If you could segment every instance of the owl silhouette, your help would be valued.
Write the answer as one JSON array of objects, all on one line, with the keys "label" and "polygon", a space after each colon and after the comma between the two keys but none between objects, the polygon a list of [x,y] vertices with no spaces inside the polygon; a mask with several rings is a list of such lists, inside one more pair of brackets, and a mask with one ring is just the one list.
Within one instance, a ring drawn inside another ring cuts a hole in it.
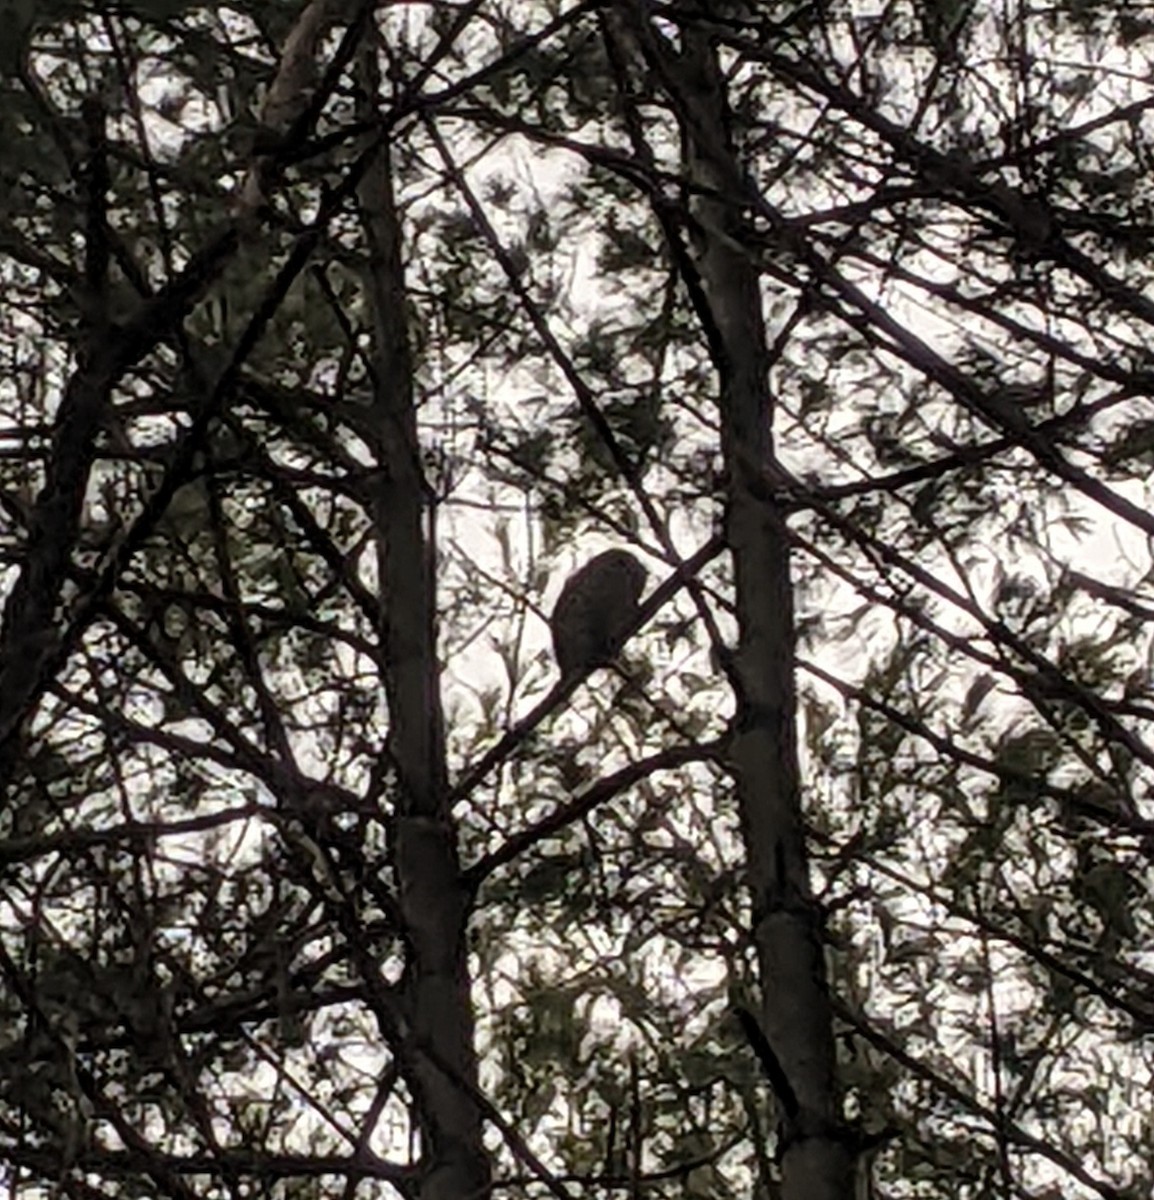
[{"label": "owl silhouette", "polygon": [[634,619],[647,575],[646,569],[633,555],[624,550],[614,549],[599,554],[572,575],[566,582],[551,614],[550,623],[555,655],[563,678],[611,663],[620,651],[625,636]]}]

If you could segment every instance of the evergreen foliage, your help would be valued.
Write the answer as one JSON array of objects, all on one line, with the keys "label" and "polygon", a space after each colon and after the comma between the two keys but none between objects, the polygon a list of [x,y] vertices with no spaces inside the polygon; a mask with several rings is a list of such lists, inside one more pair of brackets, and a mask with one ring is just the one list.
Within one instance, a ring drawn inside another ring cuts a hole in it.
[{"label": "evergreen foliage", "polygon": [[[801,1196],[782,1159],[799,1139],[732,1009],[758,1011],[773,974],[749,877],[773,854],[736,800],[730,739],[761,711],[737,686],[736,631],[787,617],[734,577],[734,476],[788,548],[797,655],[773,663],[796,690],[800,803],[846,1126],[876,1199],[1150,1195],[1154,1072],[1152,554],[1154,134],[1154,22],[1141,6],[1098,3],[672,4],[484,0],[456,5],[15,1],[0,35],[0,1175],[15,1197],[465,1195],[488,1187],[474,1132],[483,1124],[494,1196]],[[623,671],[557,684],[546,620],[565,577],[605,546],[628,547],[649,569],[646,623],[623,650]],[[722,335],[725,303],[701,265],[719,245],[755,270],[766,335],[764,388],[773,455],[726,441],[724,414],[742,367]],[[712,54],[738,170],[711,188],[686,164],[709,90],[697,67]]]}]

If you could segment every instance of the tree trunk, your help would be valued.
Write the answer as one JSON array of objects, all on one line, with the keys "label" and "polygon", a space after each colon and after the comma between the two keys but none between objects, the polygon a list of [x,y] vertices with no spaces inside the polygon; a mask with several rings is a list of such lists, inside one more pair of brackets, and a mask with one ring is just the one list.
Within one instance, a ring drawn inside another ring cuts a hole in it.
[{"label": "tree trunk", "polygon": [[436,637],[435,554],[418,440],[399,220],[395,205],[388,152],[383,150],[360,189],[361,211],[371,258],[366,283],[375,339],[372,425],[376,432],[377,474],[374,514],[382,604],[383,671],[389,715],[389,765],[396,777],[393,862],[408,953],[402,1006],[408,1029],[397,1051],[416,1104],[423,1158],[421,1194],[424,1200],[452,1200],[488,1194],[489,1166],[482,1142],[482,1115],[475,1100],[477,1075],[466,941],[470,897],[461,879],[455,829],[449,809]]},{"label": "tree trunk", "polygon": [[782,1200],[845,1200],[852,1188],[852,1157],[839,1114],[831,1014],[824,968],[820,913],[811,893],[800,805],[794,670],[795,639],[788,537],[783,509],[767,497],[766,478],[774,478],[773,413],[758,271],[741,248],[745,186],[730,137],[725,83],[714,48],[705,34],[687,34],[678,59],[665,59],[681,121],[686,165],[697,196],[692,203],[694,261],[704,290],[714,356],[720,378],[720,416],[728,483],[726,536],[733,560],[739,637],[732,665],[738,704],[728,762],[736,784],[746,850],[753,928],[763,996],[761,1024],[797,1102],[797,1112],[782,1119]]}]

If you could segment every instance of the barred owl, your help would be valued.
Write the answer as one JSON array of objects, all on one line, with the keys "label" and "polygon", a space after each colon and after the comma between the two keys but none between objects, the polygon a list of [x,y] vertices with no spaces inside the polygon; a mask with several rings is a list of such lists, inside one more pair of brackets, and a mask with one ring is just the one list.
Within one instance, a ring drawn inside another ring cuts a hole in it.
[{"label": "barred owl", "polygon": [[648,572],[631,553],[616,548],[596,556],[567,580],[550,617],[555,655],[563,677],[608,664],[614,659],[634,618]]}]

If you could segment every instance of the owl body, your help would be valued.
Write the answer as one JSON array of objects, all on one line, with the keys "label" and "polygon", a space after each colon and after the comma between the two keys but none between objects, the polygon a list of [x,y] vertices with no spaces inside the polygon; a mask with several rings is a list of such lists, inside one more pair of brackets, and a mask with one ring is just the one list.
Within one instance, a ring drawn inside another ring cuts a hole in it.
[{"label": "owl body", "polygon": [[567,580],[551,614],[550,622],[555,654],[563,677],[608,664],[615,658],[634,619],[647,574],[641,563],[630,553],[615,548],[596,556]]}]

